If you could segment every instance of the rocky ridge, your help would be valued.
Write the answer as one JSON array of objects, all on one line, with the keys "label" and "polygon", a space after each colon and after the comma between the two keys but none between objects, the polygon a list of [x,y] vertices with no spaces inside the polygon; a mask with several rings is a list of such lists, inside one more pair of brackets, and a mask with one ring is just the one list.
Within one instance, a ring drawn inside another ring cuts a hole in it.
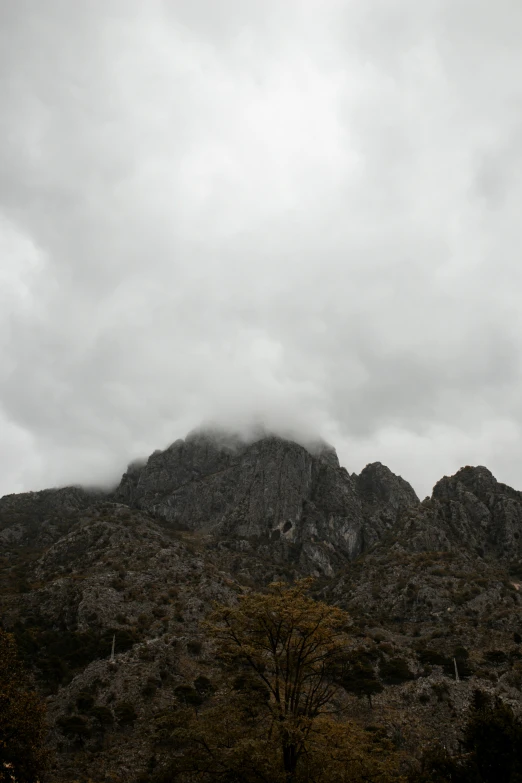
[{"label": "rocky ridge", "polygon": [[177,441],[164,451],[155,452],[143,465],[129,467],[114,495],[115,499],[159,517],[180,529],[200,531],[243,542],[245,547],[253,540],[278,561],[297,560],[301,566],[331,575],[343,560],[352,559],[378,540],[404,510],[418,507],[419,501],[411,486],[379,463],[367,466],[359,478],[341,467],[334,449],[324,444],[308,448],[278,437],[265,437],[252,443],[219,439],[214,434],[196,433],[184,440]]},{"label": "rocky ridge", "polygon": [[[457,723],[474,687],[489,689],[516,705],[520,704],[522,689],[522,627],[520,617],[522,494],[496,481],[485,467],[467,467],[437,483],[431,497],[420,503],[410,485],[378,462],[367,466],[358,476],[340,467],[334,450],[322,444],[306,447],[281,438],[265,437],[250,443],[223,434],[196,433],[128,469],[115,491],[103,494],[72,487],[0,498],[0,612],[4,626],[12,629],[48,700],[53,742],[58,751],[54,780],[104,780],[107,773],[124,782],[146,775],[162,755],[155,732],[156,721],[187,689],[215,678],[216,666],[200,622],[216,600],[226,603],[245,590],[262,588],[267,582],[312,573],[317,576],[317,594],[346,608],[352,617],[353,659],[370,662],[384,689],[367,715],[356,695],[346,699],[358,720],[398,722],[412,744],[420,729],[436,734]],[[454,658],[462,680],[455,683]],[[113,637],[116,649],[114,661],[110,660]]]}]

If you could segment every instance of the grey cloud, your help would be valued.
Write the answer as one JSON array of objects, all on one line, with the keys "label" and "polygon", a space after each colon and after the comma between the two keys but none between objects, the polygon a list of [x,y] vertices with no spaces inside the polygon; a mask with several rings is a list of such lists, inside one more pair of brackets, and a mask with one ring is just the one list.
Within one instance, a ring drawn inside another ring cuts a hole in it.
[{"label": "grey cloud", "polygon": [[0,173],[0,426],[3,437],[0,492],[69,482],[112,480],[130,459],[164,446],[204,420],[245,428],[258,420],[273,428],[331,439],[350,471],[375,458],[404,474],[424,494],[438,478],[465,463],[485,463],[504,480],[520,486],[516,466],[521,454],[520,356],[522,327],[518,303],[522,272],[516,254],[520,241],[520,36],[522,25],[518,3],[380,2],[223,2],[76,2],[23,0],[0,4]]}]

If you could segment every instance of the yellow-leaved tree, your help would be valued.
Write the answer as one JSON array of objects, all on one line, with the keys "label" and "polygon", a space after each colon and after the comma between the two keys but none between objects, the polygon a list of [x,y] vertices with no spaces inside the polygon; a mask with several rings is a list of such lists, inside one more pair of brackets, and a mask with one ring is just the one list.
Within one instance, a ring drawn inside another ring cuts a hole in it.
[{"label": "yellow-leaved tree", "polygon": [[272,584],[268,594],[255,593],[241,597],[237,607],[223,606],[216,609],[209,622],[210,629],[217,642],[220,655],[230,666],[243,668],[266,687],[266,710],[271,720],[271,730],[279,740],[284,771],[288,780],[293,780],[299,761],[306,748],[315,720],[327,710],[338,687],[329,675],[349,640],[347,633],[348,616],[339,608],[314,600],[306,594],[311,580],[302,580],[290,587],[282,583]]},{"label": "yellow-leaved tree", "polygon": [[301,580],[291,586],[281,583],[272,584],[266,593],[251,593],[240,597],[236,606],[217,606],[206,624],[227,674],[206,706],[196,711],[187,709],[164,715],[158,723],[163,740],[174,746],[174,761],[159,780],[283,783],[355,783],[363,780],[384,783],[398,779],[396,755],[384,736],[367,732],[350,721],[341,721],[334,714],[335,698],[339,688],[336,674],[350,640],[348,632],[349,616],[340,609],[309,597],[311,580]]}]

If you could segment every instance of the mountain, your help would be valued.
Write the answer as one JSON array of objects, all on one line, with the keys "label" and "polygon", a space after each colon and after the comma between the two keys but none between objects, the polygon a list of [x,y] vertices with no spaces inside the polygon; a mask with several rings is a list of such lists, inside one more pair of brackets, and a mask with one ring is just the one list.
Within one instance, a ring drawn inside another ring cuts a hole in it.
[{"label": "mountain", "polygon": [[468,466],[459,470],[454,476],[442,478],[434,487],[431,498],[427,499],[412,513],[405,515],[396,530],[397,546],[401,545],[411,551],[463,550],[472,556],[522,564],[522,493],[497,481],[489,470],[483,466],[473,467]]},{"label": "mountain", "polygon": [[255,545],[259,553],[271,554],[277,562],[291,560],[310,570],[330,574],[346,559],[351,560],[377,541],[395,522],[402,511],[420,505],[412,486],[379,463],[367,466],[361,476],[351,475],[340,466],[335,450],[323,443],[308,448],[275,436],[265,437],[251,443],[225,437],[220,433],[198,432],[184,440],[180,440],[164,451],[155,452],[144,464],[129,467],[114,495],[114,499],[163,519],[180,529],[210,533],[219,538],[232,539],[244,548]]},{"label": "mountain", "polygon": [[[436,483],[432,496],[421,503],[409,483],[378,462],[366,466],[358,476],[341,467],[334,449],[325,443],[303,445],[271,434],[246,441],[234,434],[199,430],[129,467],[116,488],[106,492],[70,487],[6,496],[0,500],[0,614],[4,626],[14,632],[24,658],[47,697],[51,727],[50,739],[58,754],[52,780],[145,780],[163,752],[154,727],[183,691],[201,678],[213,681],[218,667],[201,623],[214,601],[229,602],[245,591],[262,589],[269,582],[313,574],[316,596],[343,606],[351,615],[352,656],[357,665],[370,668],[383,687],[371,710],[354,694],[343,707],[362,723],[382,722],[415,751],[422,735],[442,736],[451,746],[474,688],[481,687],[520,707],[522,688],[522,627],[519,589],[522,582],[522,493],[498,482],[485,467],[466,467]],[[114,638],[115,659],[109,659]]]}]

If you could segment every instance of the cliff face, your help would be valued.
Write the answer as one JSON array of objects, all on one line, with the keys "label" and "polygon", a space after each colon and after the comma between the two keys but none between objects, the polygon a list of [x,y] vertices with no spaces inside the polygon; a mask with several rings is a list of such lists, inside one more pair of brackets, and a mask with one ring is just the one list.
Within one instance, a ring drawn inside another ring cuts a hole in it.
[{"label": "cliff face", "polygon": [[155,452],[143,466],[130,466],[114,495],[115,499],[162,518],[176,527],[210,533],[220,537],[249,540],[257,539],[265,551],[271,548],[276,558],[297,557],[302,564],[314,564],[321,571],[329,574],[342,559],[352,559],[380,538],[383,532],[395,523],[398,514],[406,508],[417,507],[419,502],[411,486],[378,463],[365,469],[360,477],[350,475],[339,464],[335,451],[324,444],[310,449],[272,435],[248,444],[211,433],[198,433],[174,444],[163,452]]},{"label": "cliff face", "polygon": [[419,501],[411,485],[401,477],[394,474],[385,466],[377,462],[366,466],[359,476],[354,475],[355,485],[361,501],[365,525],[364,530],[365,536],[364,541],[365,549],[369,548],[380,540],[385,533],[392,531],[402,512],[408,509],[415,509],[419,507]]},{"label": "cliff face", "polygon": [[519,561],[522,557],[522,493],[497,481],[489,470],[482,466],[468,467],[459,470],[454,476],[442,478],[435,486],[431,498],[424,501],[418,508],[404,517],[395,534],[401,546],[411,551],[439,551],[459,550],[467,552],[471,556],[487,557],[505,561]]}]

